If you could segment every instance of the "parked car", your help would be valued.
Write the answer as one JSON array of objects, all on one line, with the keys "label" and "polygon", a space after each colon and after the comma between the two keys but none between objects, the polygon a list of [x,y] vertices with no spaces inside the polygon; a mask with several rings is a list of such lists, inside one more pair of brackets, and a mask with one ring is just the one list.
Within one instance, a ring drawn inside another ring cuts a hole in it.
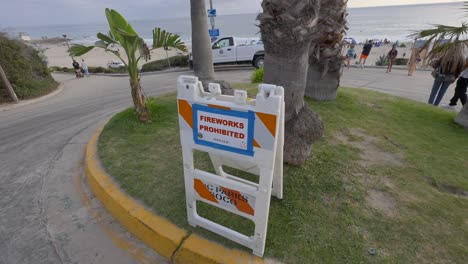
[{"label": "parked car", "polygon": [[[263,44],[259,38],[238,38],[230,36],[231,37],[224,37],[212,42],[213,62],[215,65],[226,64],[252,64],[255,68],[259,68],[264,66],[264,59],[265,53]],[[193,66],[192,55],[190,52],[190,59],[189,63],[192,68]]]},{"label": "parked car", "polygon": [[123,67],[125,66],[123,62],[119,61],[111,61],[107,63],[107,67],[110,68],[118,68]]}]

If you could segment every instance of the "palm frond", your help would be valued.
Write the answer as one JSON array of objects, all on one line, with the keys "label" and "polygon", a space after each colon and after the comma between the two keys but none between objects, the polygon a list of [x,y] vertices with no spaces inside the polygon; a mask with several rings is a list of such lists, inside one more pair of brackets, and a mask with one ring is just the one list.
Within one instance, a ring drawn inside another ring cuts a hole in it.
[{"label": "palm frond", "polygon": [[70,55],[76,57],[81,56],[92,50],[95,46],[86,46],[79,44],[73,44],[68,51]]},{"label": "palm frond", "polygon": [[117,40],[115,40],[113,36],[109,31],[109,35],[106,35],[102,33],[98,33],[97,35],[98,39],[99,39],[104,42],[110,45],[111,44],[117,44]]},{"label": "palm frond", "polygon": [[468,40],[460,40],[462,41],[450,42],[437,44],[437,42],[434,46],[432,50],[432,53],[437,54],[442,54],[447,53],[456,49],[461,48],[468,48]]},{"label": "palm frond", "polygon": [[187,47],[186,47],[184,42],[183,42],[178,34],[174,34],[167,32],[167,31],[160,28],[157,28],[153,29],[153,49],[160,48],[164,48],[166,49],[170,47],[179,49],[180,50],[185,52],[187,51]]},{"label": "palm frond", "polygon": [[430,58],[438,57],[442,54],[444,54],[448,51],[456,49],[458,50],[457,46],[463,47],[463,48],[467,47],[466,40],[468,36],[468,22],[463,22],[460,26],[434,25],[434,27],[432,28],[413,33],[409,36],[415,39],[425,39],[426,42],[422,49],[425,49],[431,46],[433,47],[429,54]]}]

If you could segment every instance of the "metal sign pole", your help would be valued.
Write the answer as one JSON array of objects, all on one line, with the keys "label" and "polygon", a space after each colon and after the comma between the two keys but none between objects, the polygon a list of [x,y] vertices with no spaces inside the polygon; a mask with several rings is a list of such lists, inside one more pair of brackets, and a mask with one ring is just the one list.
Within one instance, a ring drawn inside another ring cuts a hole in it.
[{"label": "metal sign pole", "polygon": [[[214,18],[210,18],[212,29],[215,29],[215,18],[213,17]],[[213,7],[213,0],[210,0],[210,8],[212,11]]]}]

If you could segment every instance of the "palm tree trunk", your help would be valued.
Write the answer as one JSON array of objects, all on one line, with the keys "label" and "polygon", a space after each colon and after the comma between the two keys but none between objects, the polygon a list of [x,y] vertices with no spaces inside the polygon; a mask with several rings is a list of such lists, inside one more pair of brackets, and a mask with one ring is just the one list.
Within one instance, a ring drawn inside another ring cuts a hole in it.
[{"label": "palm tree trunk", "polygon": [[306,96],[318,101],[335,100],[337,96],[338,88],[340,84],[341,73],[341,69],[343,62],[341,55],[341,48],[335,51],[337,54],[332,57],[327,59],[320,62],[314,62],[309,65],[307,80],[307,87],[305,93]]},{"label": "palm tree trunk", "polygon": [[19,101],[16,94],[15,93],[12,86],[7,77],[6,74],[0,64],[0,78],[5,87],[7,91],[7,92],[11,98],[15,103],[18,103]]},{"label": "palm tree trunk", "polygon": [[166,57],[168,64],[169,68],[171,68],[171,65],[168,53],[167,49],[165,48]]},{"label": "palm tree trunk", "polygon": [[208,32],[208,22],[206,10],[205,0],[190,0],[191,8],[192,39],[192,49],[194,72],[197,77],[202,81],[210,80],[214,80],[215,77],[214,72],[211,44],[210,38]]},{"label": "palm tree trunk", "polygon": [[151,121],[151,116],[145,104],[145,98],[142,92],[141,85],[138,77],[134,78],[130,78],[131,93],[136,112],[138,117],[141,122],[146,123],[150,123]]},{"label": "palm tree trunk", "polygon": [[468,103],[466,104],[465,104],[462,110],[458,115],[455,120],[455,122],[461,125],[466,128],[468,128]]},{"label": "palm tree trunk", "polygon": [[316,24],[316,18],[318,10],[316,3],[297,0],[293,1],[283,0],[266,0],[262,1],[263,12],[258,16],[262,38],[266,50],[264,73],[264,82],[285,87],[285,135],[284,158],[285,162],[294,165],[304,164],[312,152],[312,142],[323,136],[323,123],[317,114],[304,105],[304,94],[307,78],[309,45],[312,29]]},{"label": "palm tree trunk", "polygon": [[335,100],[336,98],[341,76],[341,69],[343,66],[343,57],[341,53],[342,49],[343,37],[347,29],[347,12],[346,10],[347,0],[320,0],[320,19],[313,36],[310,53],[308,77],[307,86],[305,94],[315,100]]}]

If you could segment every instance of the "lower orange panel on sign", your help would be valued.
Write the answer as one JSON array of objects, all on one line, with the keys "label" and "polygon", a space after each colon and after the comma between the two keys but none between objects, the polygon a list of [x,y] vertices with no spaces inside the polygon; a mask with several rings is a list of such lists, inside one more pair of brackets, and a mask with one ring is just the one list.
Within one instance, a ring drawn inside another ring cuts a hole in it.
[{"label": "lower orange panel on sign", "polygon": [[241,193],[241,192],[224,187],[214,184],[209,183],[207,184],[198,179],[194,179],[194,187],[199,196],[204,199],[210,201],[219,205],[230,209],[239,211],[253,216],[255,212],[254,208],[255,202],[255,197],[251,195]]}]

